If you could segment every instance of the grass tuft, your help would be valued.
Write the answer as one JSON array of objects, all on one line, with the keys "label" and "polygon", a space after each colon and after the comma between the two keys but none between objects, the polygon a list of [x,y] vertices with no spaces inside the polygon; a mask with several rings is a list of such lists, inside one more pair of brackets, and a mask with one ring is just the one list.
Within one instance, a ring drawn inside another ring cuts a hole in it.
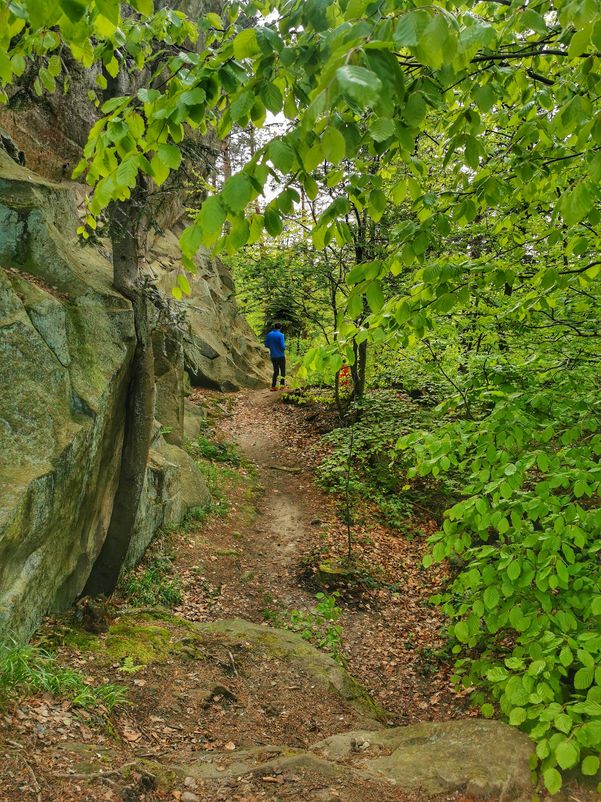
[{"label": "grass tuft", "polygon": [[9,638],[4,638],[0,643],[0,708],[4,707],[13,699],[37,693],[49,693],[56,697],[66,699],[78,707],[91,708],[101,705],[110,710],[127,702],[126,691],[124,686],[108,683],[96,687],[87,683],[84,675],[77,671],[60,665],[52,654],[36,646],[19,643]]}]

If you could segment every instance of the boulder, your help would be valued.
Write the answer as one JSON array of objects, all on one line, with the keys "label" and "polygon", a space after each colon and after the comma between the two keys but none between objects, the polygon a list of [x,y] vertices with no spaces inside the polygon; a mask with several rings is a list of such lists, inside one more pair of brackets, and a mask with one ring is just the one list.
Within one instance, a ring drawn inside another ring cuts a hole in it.
[{"label": "boulder", "polygon": [[15,163],[0,150],[0,429],[0,624],[24,634],[33,630],[43,612],[69,603],[82,588],[106,534],[120,465],[128,371],[134,345],[133,318],[129,302],[112,290],[110,266],[92,249],[79,247],[75,239],[76,217],[69,188],[49,184]]},{"label": "boulder", "polygon": [[278,629],[253,623],[243,619],[229,619],[195,625],[197,630],[213,638],[219,636],[234,644],[246,643],[269,652],[272,657],[297,664],[317,682],[334,691],[353,707],[365,715],[374,723],[387,717],[386,712],[377,705],[364,687],[341,666],[327,654],[317,649],[296,633],[283,629]]},{"label": "boulder", "polygon": [[189,509],[207,505],[212,498],[204,479],[193,459],[182,448],[167,442],[161,435],[151,448],[143,492],[132,538],[123,568],[124,572],[138,562],[158,531],[172,527],[182,521]]}]

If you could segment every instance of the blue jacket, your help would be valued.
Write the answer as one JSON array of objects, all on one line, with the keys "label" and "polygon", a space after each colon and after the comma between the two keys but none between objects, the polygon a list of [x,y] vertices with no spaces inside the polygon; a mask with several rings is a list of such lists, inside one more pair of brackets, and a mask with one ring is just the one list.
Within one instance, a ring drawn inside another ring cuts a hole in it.
[{"label": "blue jacket", "polygon": [[285,356],[285,340],[284,335],[280,330],[274,329],[267,334],[265,341],[265,347],[269,348],[271,359],[280,358]]}]

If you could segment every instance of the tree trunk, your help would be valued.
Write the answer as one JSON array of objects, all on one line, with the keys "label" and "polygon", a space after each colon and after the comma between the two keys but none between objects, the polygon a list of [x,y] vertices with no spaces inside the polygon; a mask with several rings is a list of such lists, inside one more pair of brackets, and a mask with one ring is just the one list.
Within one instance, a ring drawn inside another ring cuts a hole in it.
[{"label": "tree trunk", "polygon": [[110,209],[110,231],[113,249],[114,287],[132,302],[136,340],[136,345],[130,370],[125,412],[124,438],[119,479],[113,505],[112,514],[106,538],[84,590],[85,595],[110,594],[114,591],[133,533],[146,473],[154,415],[154,362],[148,301],[140,285],[139,276],[137,232],[142,204],[138,202],[142,196],[138,191],[128,201],[113,204]]},{"label": "tree trunk", "polygon": [[367,341],[363,340],[359,345],[354,344],[355,356],[355,363],[351,368],[351,372],[353,380],[353,390],[352,397],[353,401],[362,401],[364,394],[365,388],[367,357]]}]

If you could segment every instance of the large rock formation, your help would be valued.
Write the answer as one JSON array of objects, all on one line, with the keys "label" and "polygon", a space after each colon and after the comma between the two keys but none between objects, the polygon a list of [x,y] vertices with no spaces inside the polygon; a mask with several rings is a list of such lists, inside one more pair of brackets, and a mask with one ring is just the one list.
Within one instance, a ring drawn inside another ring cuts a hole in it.
[{"label": "large rock formation", "polygon": [[[0,443],[0,625],[24,634],[31,631],[46,611],[68,605],[82,589],[106,535],[120,464],[126,394],[134,342],[133,318],[129,302],[111,288],[111,264],[92,247],[82,248],[75,239],[77,220],[70,186],[51,184],[18,165],[0,149]],[[183,439],[183,414],[171,429],[176,440],[167,444],[157,423],[143,495],[128,562],[139,557],[159,527],[179,521],[189,507],[205,503],[210,496],[193,460],[176,444]],[[181,386],[181,372],[162,370],[163,411],[170,395],[183,403],[173,382]],[[169,358],[159,347],[157,361]]]},{"label": "large rock formation", "polygon": [[[266,352],[260,346],[257,338],[237,309],[231,275],[222,262],[201,251],[196,258],[197,272],[189,276],[191,296],[178,304],[185,313],[185,329],[183,340],[185,369],[192,385],[227,391],[248,387],[265,386],[270,377]],[[174,233],[166,232],[152,241],[146,259],[146,268],[154,282],[167,296],[176,285],[177,275],[182,271],[178,241]]]}]

